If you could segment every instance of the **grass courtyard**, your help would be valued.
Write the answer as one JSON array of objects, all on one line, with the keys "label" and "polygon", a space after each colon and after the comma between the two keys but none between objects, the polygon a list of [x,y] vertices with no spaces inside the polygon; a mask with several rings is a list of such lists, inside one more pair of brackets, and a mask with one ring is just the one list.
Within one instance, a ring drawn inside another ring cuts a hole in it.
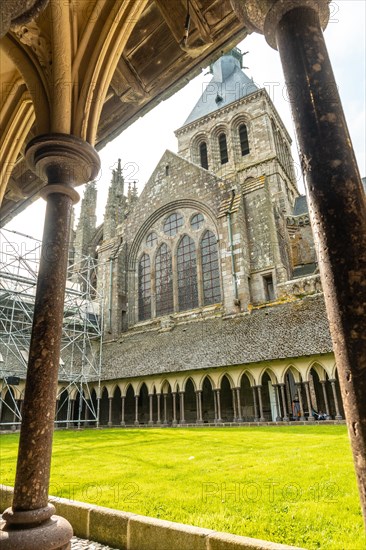
[{"label": "grass courtyard", "polygon": [[[54,495],[160,518],[273,541],[301,546],[308,549],[357,550],[365,549],[366,545],[351,454],[345,426],[286,426],[282,427],[161,429],[117,429],[55,432],[50,493]],[[1,484],[14,485],[18,434],[0,435],[0,458]]]}]

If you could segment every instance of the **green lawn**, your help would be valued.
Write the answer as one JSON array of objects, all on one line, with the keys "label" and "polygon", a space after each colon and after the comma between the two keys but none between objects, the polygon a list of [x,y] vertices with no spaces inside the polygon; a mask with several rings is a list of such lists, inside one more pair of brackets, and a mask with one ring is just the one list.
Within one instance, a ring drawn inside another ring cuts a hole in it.
[{"label": "green lawn", "polygon": [[[366,545],[351,454],[345,426],[286,426],[280,427],[240,428],[144,429],[116,429],[73,431],[60,431],[55,433],[50,494],[141,514],[273,541],[297,545],[310,549],[358,550],[365,549]],[[16,460],[18,435],[0,435],[0,455],[1,483],[13,485]]]}]

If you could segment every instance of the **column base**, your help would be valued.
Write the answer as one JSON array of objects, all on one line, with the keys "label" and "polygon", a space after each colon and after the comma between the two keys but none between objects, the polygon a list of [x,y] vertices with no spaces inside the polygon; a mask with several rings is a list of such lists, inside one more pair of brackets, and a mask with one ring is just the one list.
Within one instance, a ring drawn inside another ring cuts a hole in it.
[{"label": "column base", "polygon": [[301,416],[300,419],[300,421],[306,421],[306,417],[305,416]]},{"label": "column base", "polygon": [[283,418],[284,423],[285,422],[289,422],[290,420],[290,418],[286,416],[284,417]]},{"label": "column base", "polygon": [[134,421],[134,425],[137,426],[141,425],[140,424],[138,421]]},{"label": "column base", "polygon": [[276,418],[276,422],[281,422],[283,420],[282,417],[277,416]]},{"label": "column base", "polygon": [[327,415],[326,418],[326,420],[332,420],[332,417],[329,415]]},{"label": "column base", "polygon": [[149,420],[148,423],[149,426],[153,426],[154,424],[154,422]]},{"label": "column base", "polygon": [[259,420],[259,422],[264,422],[267,420],[263,417],[260,417]]},{"label": "column base", "polygon": [[3,520],[0,523],[0,543],[2,550],[68,550],[72,547],[70,541],[73,535],[73,531],[71,526],[67,520],[59,516],[53,515],[50,519],[38,525],[10,525]]},{"label": "column base", "polygon": [[107,425],[108,427],[112,427],[113,425],[113,423],[112,422],[108,422]]},{"label": "column base", "polygon": [[156,424],[156,426],[161,426],[162,425],[161,421],[157,421]]},{"label": "column base", "polygon": [[343,420],[343,417],[340,415],[336,415],[335,418],[335,420]]},{"label": "column base", "polygon": [[176,427],[177,425],[177,421],[173,421],[172,423],[172,427]]},{"label": "column base", "polygon": [[120,424],[122,427],[125,427],[126,425],[127,424],[123,421],[121,421]]}]

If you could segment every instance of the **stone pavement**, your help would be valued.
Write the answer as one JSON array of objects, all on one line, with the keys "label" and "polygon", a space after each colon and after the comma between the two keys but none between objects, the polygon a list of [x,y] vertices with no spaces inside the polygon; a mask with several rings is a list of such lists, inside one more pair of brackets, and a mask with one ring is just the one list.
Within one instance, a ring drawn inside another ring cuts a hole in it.
[{"label": "stone pavement", "polygon": [[74,536],[71,540],[71,550],[116,550],[112,548],[111,547],[94,542],[88,540],[80,539]]}]

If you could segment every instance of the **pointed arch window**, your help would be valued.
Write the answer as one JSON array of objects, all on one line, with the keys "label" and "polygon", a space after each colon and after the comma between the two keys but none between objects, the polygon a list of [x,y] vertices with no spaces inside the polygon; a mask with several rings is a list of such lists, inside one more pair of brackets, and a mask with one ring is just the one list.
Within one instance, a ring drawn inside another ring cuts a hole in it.
[{"label": "pointed arch window", "polygon": [[200,163],[201,165],[204,169],[208,169],[208,160],[207,143],[204,141],[199,144],[199,149]]},{"label": "pointed arch window", "polygon": [[218,251],[217,240],[215,236],[211,231],[207,230],[204,234],[201,243],[202,278],[203,280],[203,295],[204,305],[208,305],[220,302],[221,300],[221,295]]},{"label": "pointed arch window", "polygon": [[228,154],[227,141],[226,134],[222,132],[218,137],[219,150],[220,154],[220,160],[221,164],[226,164],[228,161]]},{"label": "pointed arch window", "polygon": [[177,254],[178,291],[178,298],[179,310],[182,311],[198,307],[197,267],[196,251],[194,242],[188,235],[184,235],[178,245]]},{"label": "pointed arch window", "polygon": [[165,315],[173,311],[173,285],[172,262],[171,253],[167,245],[164,242],[159,248],[157,252],[155,263],[156,300],[156,315],[158,316]]},{"label": "pointed arch window", "polygon": [[245,124],[241,124],[238,129],[240,142],[241,154],[243,156],[247,155],[250,151],[249,144],[247,128]]},{"label": "pointed arch window", "polygon": [[150,261],[150,257],[145,252],[142,256],[139,262],[138,275],[138,297],[139,319],[141,321],[151,318],[151,276]]}]

